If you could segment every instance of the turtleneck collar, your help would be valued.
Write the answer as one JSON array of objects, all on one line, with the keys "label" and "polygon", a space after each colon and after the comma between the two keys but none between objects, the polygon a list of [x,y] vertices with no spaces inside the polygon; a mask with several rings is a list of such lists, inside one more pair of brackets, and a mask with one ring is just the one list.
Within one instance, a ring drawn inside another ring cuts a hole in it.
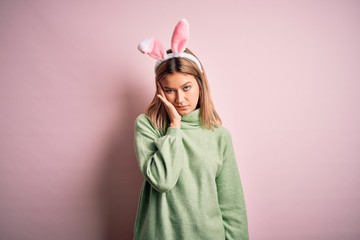
[{"label": "turtleneck collar", "polygon": [[182,116],[181,123],[181,128],[184,129],[190,129],[202,127],[201,122],[200,108],[199,108],[190,113]]}]

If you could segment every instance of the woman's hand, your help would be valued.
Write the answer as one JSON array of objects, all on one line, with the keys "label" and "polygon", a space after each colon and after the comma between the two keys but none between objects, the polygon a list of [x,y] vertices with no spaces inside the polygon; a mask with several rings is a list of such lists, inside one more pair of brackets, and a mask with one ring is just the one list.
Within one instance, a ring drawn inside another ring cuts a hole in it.
[{"label": "woman's hand", "polygon": [[172,103],[167,100],[164,92],[159,82],[157,83],[157,87],[159,94],[157,94],[157,96],[163,103],[165,107],[167,112],[170,119],[170,127],[173,128],[180,128],[181,124],[181,116],[177,111],[175,107]]}]

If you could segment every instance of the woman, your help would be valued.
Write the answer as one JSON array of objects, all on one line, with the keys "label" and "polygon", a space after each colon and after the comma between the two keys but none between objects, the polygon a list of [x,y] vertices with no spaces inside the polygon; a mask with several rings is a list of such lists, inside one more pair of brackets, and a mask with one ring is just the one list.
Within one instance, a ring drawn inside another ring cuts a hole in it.
[{"label": "woman", "polygon": [[248,239],[247,218],[243,194],[230,134],[221,124],[220,118],[216,112],[211,99],[208,83],[203,67],[197,58],[186,46],[188,38],[188,24],[186,20],[181,20],[175,28],[172,39],[172,49],[166,52],[158,40],[154,39],[144,40],[139,46],[140,51],[158,59],[155,69],[157,93],[145,112],[136,119],[135,126],[135,150],[139,167],[145,179],[140,196],[134,232],[134,239],[169,240],[218,239]]}]

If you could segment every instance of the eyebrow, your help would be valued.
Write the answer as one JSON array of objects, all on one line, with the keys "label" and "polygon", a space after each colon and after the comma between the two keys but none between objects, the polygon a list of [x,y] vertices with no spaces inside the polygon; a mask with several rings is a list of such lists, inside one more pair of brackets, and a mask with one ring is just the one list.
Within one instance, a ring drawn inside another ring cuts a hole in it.
[{"label": "eyebrow", "polygon": [[[181,88],[190,83],[191,85],[191,82],[189,81],[187,82],[181,86],[179,87]],[[165,88],[168,89],[174,89],[166,86],[163,86],[164,90]]]}]

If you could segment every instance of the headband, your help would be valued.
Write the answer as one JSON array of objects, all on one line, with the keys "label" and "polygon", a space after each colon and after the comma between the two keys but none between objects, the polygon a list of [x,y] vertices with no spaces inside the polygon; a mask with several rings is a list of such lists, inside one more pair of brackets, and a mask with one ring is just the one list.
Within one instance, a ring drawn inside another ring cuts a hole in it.
[{"label": "headband", "polygon": [[191,54],[184,52],[186,48],[189,37],[189,22],[185,19],[181,19],[175,27],[173,33],[171,41],[171,45],[172,53],[167,54],[163,46],[159,40],[154,38],[148,38],[144,40],[139,44],[138,49],[140,51],[144,54],[147,54],[153,58],[157,59],[155,66],[155,70],[162,62],[172,58],[184,58],[189,60],[196,64],[202,73],[203,71],[201,65],[199,61],[196,57]]}]

